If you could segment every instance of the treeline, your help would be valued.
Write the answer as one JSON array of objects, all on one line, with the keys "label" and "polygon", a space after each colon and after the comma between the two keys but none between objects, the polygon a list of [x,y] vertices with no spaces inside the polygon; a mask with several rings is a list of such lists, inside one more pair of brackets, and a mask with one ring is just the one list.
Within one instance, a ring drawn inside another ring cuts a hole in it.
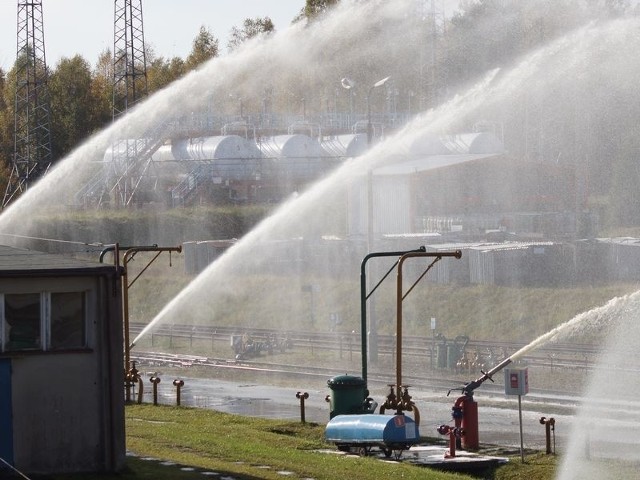
[{"label": "treeline", "polygon": [[[365,111],[366,95],[361,93],[348,100],[340,86],[340,79],[348,75],[365,86],[391,74],[385,108],[414,114],[438,105],[493,68],[508,66],[522,56],[587,23],[637,15],[637,6],[626,0],[493,0],[461,1],[456,14],[445,18],[439,11],[428,9],[430,2],[416,0],[412,18],[386,17],[357,38],[344,29],[330,31],[331,39],[309,38],[318,42],[322,57],[322,76],[310,68],[272,83],[280,90],[280,98],[269,92],[272,111],[304,110],[307,115],[329,111]],[[581,97],[560,94],[563,101],[548,102],[542,96],[530,98],[523,117],[502,119],[506,148],[520,157],[542,159],[561,159],[574,164],[587,160],[583,176],[589,184],[589,193],[605,204],[613,224],[633,226],[640,224],[640,195],[625,199],[630,184],[640,179],[636,166],[636,152],[640,151],[634,119],[640,117],[640,97],[614,85],[605,96],[595,89],[599,83],[616,81],[600,75],[582,85]],[[106,50],[93,64],[80,56],[65,58],[47,72],[50,97],[51,133],[54,162],[62,158],[91,134],[112,122],[112,52]],[[194,38],[191,52],[186,58],[157,56],[150,48],[147,54],[147,79],[149,94],[161,89],[213,57],[223,55],[218,39],[203,26]],[[8,72],[0,71],[0,192],[4,191],[14,146],[15,67]],[[253,37],[274,34],[275,27],[269,17],[246,19],[241,26],[233,28],[226,49],[231,52]],[[312,23],[347,0],[308,0],[295,21]],[[260,92],[246,97],[244,109],[260,111],[268,94]],[[363,19],[352,18],[354,26]],[[606,162],[593,160],[607,158]]]}]

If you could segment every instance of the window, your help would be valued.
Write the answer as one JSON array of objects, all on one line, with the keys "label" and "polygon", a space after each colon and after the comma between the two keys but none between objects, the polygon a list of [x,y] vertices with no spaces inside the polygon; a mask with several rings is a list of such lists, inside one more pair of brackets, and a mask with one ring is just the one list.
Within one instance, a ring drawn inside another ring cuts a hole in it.
[{"label": "window", "polygon": [[2,316],[2,326],[0,330],[1,350],[6,352],[36,350],[45,351],[83,348],[87,346],[86,297],[85,292],[45,292],[41,293],[31,293],[9,294],[0,295],[0,305]]},{"label": "window", "polygon": [[51,293],[51,300],[50,331],[50,345],[51,349],[76,348],[86,346],[85,321],[85,295],[80,292],[70,292],[68,293]]},{"label": "window", "polygon": [[5,350],[11,351],[16,350],[41,349],[41,295],[38,293],[28,293],[26,294],[8,294],[4,295],[4,300],[5,344]]}]

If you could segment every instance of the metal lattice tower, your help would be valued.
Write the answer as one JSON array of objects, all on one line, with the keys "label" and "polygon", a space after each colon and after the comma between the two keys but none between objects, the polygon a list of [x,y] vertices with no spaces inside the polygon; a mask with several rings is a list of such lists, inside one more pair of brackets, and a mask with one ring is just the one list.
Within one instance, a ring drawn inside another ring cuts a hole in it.
[{"label": "metal lattice tower", "polygon": [[[142,0],[114,0],[113,112],[113,120],[116,120],[147,94],[147,78],[142,9]],[[146,140],[123,139],[112,146],[112,157],[110,177],[107,181],[112,199],[117,206],[126,206],[132,202],[136,191],[149,166],[150,148]]]},{"label": "metal lattice tower", "polygon": [[417,5],[417,17],[421,20],[424,30],[424,45],[419,51],[420,72],[421,84],[420,105],[422,110],[433,107],[439,102],[439,89],[441,86],[437,69],[438,52],[440,40],[444,36],[445,30],[444,8],[442,1],[434,0],[418,0]]},{"label": "metal lattice tower", "polygon": [[147,94],[147,78],[142,9],[142,0],[114,0],[114,45],[113,70],[114,74],[113,85],[113,114],[114,120]]},{"label": "metal lattice tower", "polygon": [[4,208],[20,194],[24,192],[46,173],[52,161],[49,102],[47,79],[48,75],[45,56],[42,0],[31,0],[27,1],[18,1],[17,32],[16,85],[14,124],[14,152],[11,172],[2,204]]}]

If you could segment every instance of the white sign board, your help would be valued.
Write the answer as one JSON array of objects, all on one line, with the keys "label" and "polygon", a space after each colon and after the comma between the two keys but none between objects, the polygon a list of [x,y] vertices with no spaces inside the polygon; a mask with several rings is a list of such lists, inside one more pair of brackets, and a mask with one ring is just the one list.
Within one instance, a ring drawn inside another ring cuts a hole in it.
[{"label": "white sign board", "polygon": [[507,368],[504,370],[505,380],[505,395],[525,395],[529,392],[528,373],[528,368]]}]

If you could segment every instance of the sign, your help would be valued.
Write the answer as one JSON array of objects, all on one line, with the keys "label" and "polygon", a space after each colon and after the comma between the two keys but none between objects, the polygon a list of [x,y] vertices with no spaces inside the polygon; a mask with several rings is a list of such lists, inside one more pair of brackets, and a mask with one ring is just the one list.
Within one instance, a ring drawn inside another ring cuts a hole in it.
[{"label": "sign", "polygon": [[504,370],[505,378],[505,395],[525,395],[529,392],[528,375],[528,368],[507,368]]},{"label": "sign", "polygon": [[436,328],[436,318],[432,317],[431,318],[431,330],[435,330]]}]

